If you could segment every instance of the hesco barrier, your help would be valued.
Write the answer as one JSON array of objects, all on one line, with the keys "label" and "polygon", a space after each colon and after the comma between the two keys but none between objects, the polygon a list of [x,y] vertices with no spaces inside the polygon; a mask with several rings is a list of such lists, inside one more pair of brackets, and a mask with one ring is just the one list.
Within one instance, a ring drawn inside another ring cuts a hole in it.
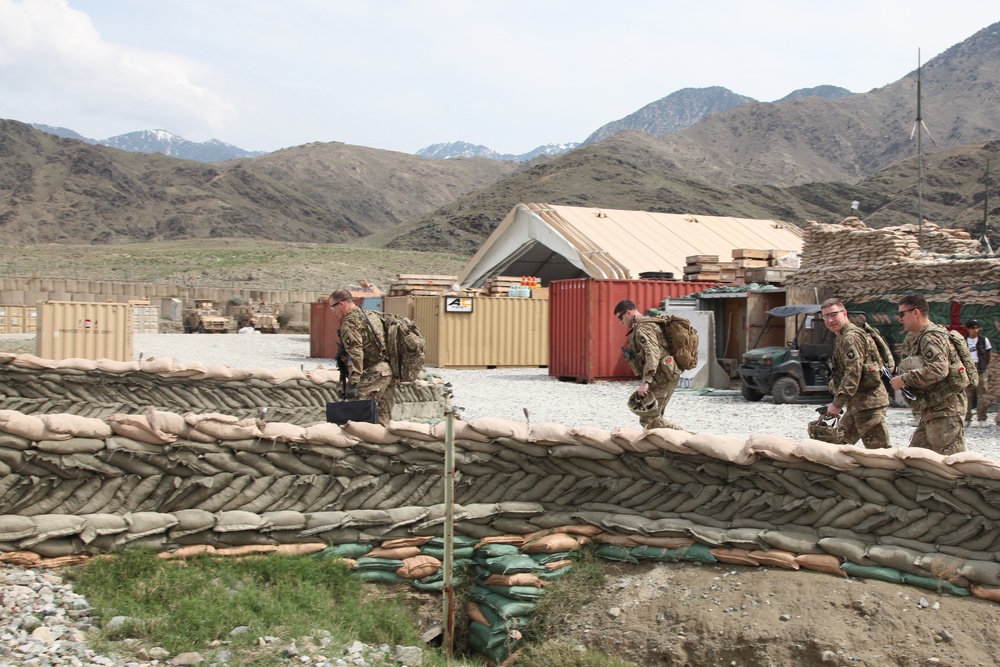
[{"label": "hesco barrier", "polygon": [[[321,369],[309,370],[290,368],[274,371],[266,369],[250,370],[197,362],[180,362],[167,358],[153,358],[142,361],[123,361],[74,359],[54,360],[28,355],[0,354],[0,408],[17,410],[28,414],[65,413],[89,417],[105,417],[116,413],[137,414],[151,408],[178,413],[216,411],[241,418],[258,416],[261,408],[267,408],[268,420],[300,424],[311,424],[325,420],[325,403],[342,400],[338,372]],[[435,377],[399,385],[393,409],[393,418],[415,421],[442,419],[450,407],[450,388]]]}]

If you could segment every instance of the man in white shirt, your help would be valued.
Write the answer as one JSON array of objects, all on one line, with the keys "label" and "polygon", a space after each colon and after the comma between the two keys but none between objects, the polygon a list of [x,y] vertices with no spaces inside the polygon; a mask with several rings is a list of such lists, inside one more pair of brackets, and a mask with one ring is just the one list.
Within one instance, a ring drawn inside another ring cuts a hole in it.
[{"label": "man in white shirt", "polygon": [[[968,405],[965,420],[965,425],[970,426],[973,407],[975,407],[979,424],[984,425],[989,405],[987,369],[989,364],[991,352],[991,345],[989,339],[985,336],[980,334],[981,329],[978,320],[972,319],[965,324],[968,331],[966,341],[972,358],[976,363],[976,367],[979,374],[979,381],[977,386],[967,388]],[[1000,425],[1000,413],[996,422]]]}]

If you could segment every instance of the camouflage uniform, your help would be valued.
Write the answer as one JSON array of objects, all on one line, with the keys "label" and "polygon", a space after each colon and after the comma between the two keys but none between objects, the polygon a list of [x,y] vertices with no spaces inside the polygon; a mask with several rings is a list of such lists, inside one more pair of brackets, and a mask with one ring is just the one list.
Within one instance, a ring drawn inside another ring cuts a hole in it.
[{"label": "camouflage uniform", "polygon": [[[348,357],[348,384],[357,384],[359,400],[375,400],[378,404],[379,422],[385,426],[391,418],[393,399],[397,382],[393,377],[384,349],[384,327],[382,319],[377,312],[366,311],[361,308],[354,308],[346,315],[340,331],[341,340]],[[373,332],[372,327],[378,332],[379,338]]]},{"label": "camouflage uniform", "polygon": [[674,360],[661,327],[657,322],[641,317],[637,317],[627,335],[628,364],[633,373],[649,384],[649,391],[657,400],[657,413],[640,417],[640,424],[644,429],[663,428],[681,429],[681,427],[663,417],[663,413],[674,392],[681,373]]},{"label": "camouflage uniform", "polygon": [[908,336],[898,374],[918,397],[912,406],[920,420],[910,442],[910,446],[930,449],[944,455],[965,451],[963,423],[967,402],[965,389],[956,389],[948,380],[953,365],[960,365],[945,328],[935,323],[928,323],[914,336]]},{"label": "camouflage uniform", "polygon": [[888,394],[880,378],[881,361],[873,340],[860,327],[848,322],[837,335],[833,355],[833,372],[828,387],[834,396],[833,403],[842,410],[846,410],[839,424],[844,433],[845,444],[855,444],[860,438],[867,449],[890,448],[888,429],[885,424],[885,416],[889,401]]}]

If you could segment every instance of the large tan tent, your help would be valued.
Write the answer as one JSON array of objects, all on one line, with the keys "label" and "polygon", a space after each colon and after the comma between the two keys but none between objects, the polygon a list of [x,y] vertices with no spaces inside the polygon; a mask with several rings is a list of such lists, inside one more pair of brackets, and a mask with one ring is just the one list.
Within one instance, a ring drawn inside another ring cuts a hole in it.
[{"label": "large tan tent", "polygon": [[732,250],[740,248],[776,249],[800,252],[803,244],[802,230],[793,223],[729,217],[662,213],[523,203],[515,206],[465,267],[458,280],[463,286],[481,287],[488,277],[497,275],[538,276],[545,285],[554,280],[588,277],[606,279],[636,279],[643,272],[670,272],[682,279],[687,257],[695,255],[718,255],[721,262],[732,261]]}]

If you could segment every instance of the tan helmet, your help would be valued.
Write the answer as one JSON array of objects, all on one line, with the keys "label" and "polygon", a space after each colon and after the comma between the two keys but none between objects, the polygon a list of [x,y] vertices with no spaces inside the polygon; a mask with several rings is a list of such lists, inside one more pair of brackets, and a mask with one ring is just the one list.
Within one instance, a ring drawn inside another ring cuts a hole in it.
[{"label": "tan helmet", "polygon": [[641,417],[654,416],[658,416],[658,403],[654,393],[647,391],[646,396],[639,396],[637,391],[632,393],[628,400],[628,408],[635,414]]}]

